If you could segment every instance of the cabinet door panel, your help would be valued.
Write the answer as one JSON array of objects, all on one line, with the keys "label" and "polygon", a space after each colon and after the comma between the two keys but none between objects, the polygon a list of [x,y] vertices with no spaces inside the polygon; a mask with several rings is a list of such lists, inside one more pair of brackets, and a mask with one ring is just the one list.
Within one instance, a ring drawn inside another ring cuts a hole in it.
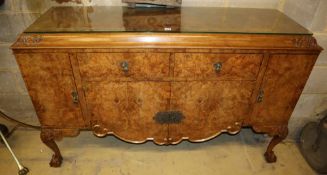
[{"label": "cabinet door panel", "polygon": [[300,96],[310,73],[317,57],[316,55],[290,55],[278,54],[276,55],[272,55],[269,60],[267,69],[264,78],[263,82],[262,87],[264,94],[262,102],[256,104],[254,110],[251,120],[253,124],[258,123],[263,123],[266,125],[276,125],[287,124],[287,123],[298,100]]},{"label": "cabinet door panel", "polygon": [[29,54],[16,54],[16,58],[19,65],[28,90],[33,103],[42,126],[59,128],[84,127],[84,122],[79,103],[74,103],[72,99],[71,93],[76,90],[73,74],[71,67],[69,56],[68,54],[60,53],[33,53]]},{"label": "cabinet door panel", "polygon": [[86,94],[87,103],[94,125],[98,125],[106,131],[106,134],[113,134],[126,141],[137,143],[147,140],[154,140],[156,143],[161,144],[165,143],[168,131],[168,125],[161,125],[156,123],[153,118],[157,112],[166,111],[169,107],[170,88],[169,83],[161,82],[100,82],[98,83],[92,82],[87,83]]},{"label": "cabinet door panel", "polygon": [[206,82],[200,82],[195,81],[191,82],[174,82],[172,85],[172,94],[171,109],[174,111],[179,111],[183,113],[184,118],[180,124],[169,124],[169,136],[172,142],[178,142],[182,139],[188,139],[192,141],[203,141],[211,138],[217,135],[220,131],[228,129],[236,125],[240,125],[245,117],[248,117],[250,99],[254,86],[254,82],[250,81],[228,81]]}]

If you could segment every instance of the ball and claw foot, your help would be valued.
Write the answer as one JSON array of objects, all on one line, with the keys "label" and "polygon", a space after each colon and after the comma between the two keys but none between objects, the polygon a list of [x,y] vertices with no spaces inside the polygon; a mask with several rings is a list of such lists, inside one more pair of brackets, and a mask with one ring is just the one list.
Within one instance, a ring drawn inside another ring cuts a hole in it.
[{"label": "ball and claw foot", "polygon": [[273,151],[273,149],[274,147],[285,139],[288,133],[288,129],[287,126],[282,126],[278,128],[277,127],[277,131],[275,131],[275,133],[267,148],[267,149],[264,155],[265,158],[268,163],[273,163],[277,161],[277,158]]},{"label": "ball and claw foot", "polygon": [[29,170],[28,168],[24,167],[22,168],[24,169],[20,169],[18,173],[20,175],[24,175],[28,174]]},{"label": "ball and claw foot", "polygon": [[51,167],[60,167],[62,163],[63,158],[61,158],[63,157],[59,155],[59,156],[55,154],[52,156],[52,158],[49,164]]},{"label": "ball and claw foot", "polygon": [[269,152],[265,152],[264,156],[267,162],[270,163],[275,163],[277,160],[277,158],[273,151]]}]

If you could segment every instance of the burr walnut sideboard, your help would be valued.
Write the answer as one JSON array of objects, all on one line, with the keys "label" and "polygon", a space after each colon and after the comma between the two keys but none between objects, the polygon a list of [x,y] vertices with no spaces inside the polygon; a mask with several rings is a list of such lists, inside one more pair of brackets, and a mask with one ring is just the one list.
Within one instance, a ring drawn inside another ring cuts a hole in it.
[{"label": "burr walnut sideboard", "polygon": [[315,62],[321,50],[310,32],[286,16],[276,10],[262,9],[222,8],[177,8],[171,9],[157,8],[95,7],[53,7],[22,33],[12,47],[14,53],[41,124],[41,140],[55,152],[49,165],[56,167],[61,165],[62,157],[54,140],[69,136],[77,136],[81,130],[91,130],[97,136],[113,135],[125,141],[133,143],[142,143],[150,140],[159,145],[179,144],[182,140],[201,142],[211,139],[224,132],[236,134],[244,127],[251,127],[255,132],[268,134],[273,137],[264,155],[268,162],[276,162],[276,157],[272,149],[287,136],[288,131],[287,127],[289,119]]}]

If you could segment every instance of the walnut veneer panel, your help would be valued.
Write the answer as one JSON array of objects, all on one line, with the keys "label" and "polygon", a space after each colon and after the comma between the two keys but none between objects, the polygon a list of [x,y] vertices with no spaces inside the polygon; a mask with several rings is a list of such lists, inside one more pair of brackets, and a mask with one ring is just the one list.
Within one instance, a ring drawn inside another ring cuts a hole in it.
[{"label": "walnut veneer panel", "polygon": [[71,93],[77,90],[76,89],[73,74],[70,63],[69,55],[66,53],[34,53],[32,54],[16,54],[16,58],[19,65],[37,114],[43,127],[68,128],[79,128],[84,126],[84,122],[79,103],[73,103]]},{"label": "walnut veneer panel", "polygon": [[[86,81],[116,80],[125,80],[129,79],[140,80],[156,80],[164,78],[169,76],[169,61],[170,53],[82,53],[76,55],[79,61],[79,65],[82,79]],[[127,69],[129,70],[124,71],[122,67],[123,63],[127,64]]]},{"label": "walnut veneer panel", "polygon": [[[175,53],[174,71],[174,75],[175,79],[187,79],[191,80],[194,79],[217,80],[255,80],[259,71],[262,59],[262,55],[258,54],[214,54],[192,53]],[[214,65],[219,63],[222,66],[220,71],[217,72],[214,68]]]},{"label": "walnut veneer panel", "polygon": [[164,82],[121,82],[117,83],[111,82],[97,82],[95,83],[91,82],[87,84],[87,90],[85,91],[87,104],[94,124],[97,126],[96,134],[99,136],[103,136],[107,134],[114,134],[118,137],[126,141],[137,143],[143,142],[147,140],[153,140],[159,144],[164,144],[168,134],[167,130],[168,126],[166,125],[161,125],[155,122],[153,118],[157,112],[169,110],[170,87],[170,83]]},{"label": "walnut veneer panel", "polygon": [[266,125],[286,125],[298,100],[308,78],[317,57],[317,55],[309,55],[287,54],[277,54],[275,55],[271,55],[268,64],[261,89],[263,90],[264,94],[263,100],[261,103],[257,103],[254,114],[251,120],[254,125],[260,123]]},{"label": "walnut veneer panel", "polygon": [[221,132],[236,126],[236,127],[240,127],[245,117],[249,117],[249,111],[250,99],[255,83],[250,81],[233,81],[199,82],[193,81],[195,82],[178,82],[172,83],[171,109],[180,111],[184,114],[184,118],[180,124],[169,124],[169,137],[172,143],[176,143],[184,139],[188,139],[192,141],[202,141],[207,140],[216,136]]}]

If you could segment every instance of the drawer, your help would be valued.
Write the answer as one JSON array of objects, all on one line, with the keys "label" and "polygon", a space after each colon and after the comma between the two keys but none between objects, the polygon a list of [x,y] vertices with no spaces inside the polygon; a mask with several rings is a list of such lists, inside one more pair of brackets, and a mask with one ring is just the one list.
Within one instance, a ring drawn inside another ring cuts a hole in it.
[{"label": "drawer", "polygon": [[79,63],[80,71],[83,80],[90,81],[100,81],[108,79],[111,80],[126,80],[130,79],[143,80],[159,80],[169,76],[169,61],[170,53],[79,53],[77,55]]},{"label": "drawer", "polygon": [[176,53],[174,63],[174,78],[178,80],[179,79],[193,79],[216,80],[255,80],[258,74],[262,60],[263,56],[262,54],[218,54],[196,53]]}]

